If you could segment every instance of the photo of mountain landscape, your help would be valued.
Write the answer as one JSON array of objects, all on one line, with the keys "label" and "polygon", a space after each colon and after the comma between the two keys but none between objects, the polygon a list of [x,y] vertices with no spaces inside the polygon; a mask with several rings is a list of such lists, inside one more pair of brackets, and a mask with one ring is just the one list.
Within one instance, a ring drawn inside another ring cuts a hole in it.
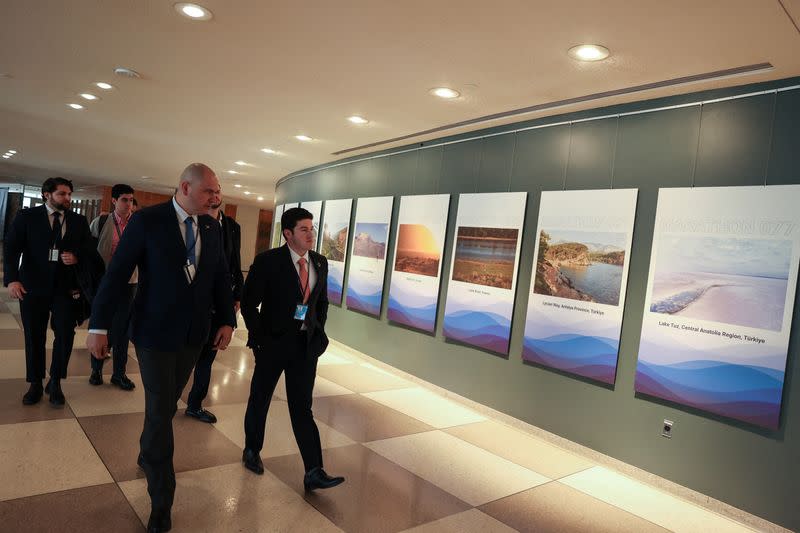
[{"label": "photo of mountain landscape", "polygon": [[348,236],[349,222],[339,222],[333,221],[329,222],[326,220],[323,227],[323,234],[320,252],[323,255],[329,260],[343,262],[345,257]]},{"label": "photo of mountain landscape", "polygon": [[471,227],[463,226],[458,228],[452,279],[457,281],[506,289],[512,288],[515,265],[517,241],[519,230],[515,228]]},{"label": "photo of mountain landscape", "polygon": [[539,234],[539,244],[536,267],[536,275],[533,289],[534,293],[576,300],[593,302],[610,305],[618,306],[623,275],[627,234],[619,232],[614,232],[547,230],[542,229]]},{"label": "photo of mountain landscape", "polygon": [[383,260],[386,255],[386,244],[388,233],[388,224],[382,223],[369,223],[359,222],[356,223],[353,247],[353,255],[361,257]]}]

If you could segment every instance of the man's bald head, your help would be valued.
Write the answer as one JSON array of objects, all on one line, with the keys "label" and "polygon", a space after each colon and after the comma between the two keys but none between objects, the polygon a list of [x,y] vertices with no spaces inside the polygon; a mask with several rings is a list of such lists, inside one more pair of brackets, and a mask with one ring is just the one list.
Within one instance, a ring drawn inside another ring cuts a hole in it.
[{"label": "man's bald head", "polygon": [[200,179],[211,176],[216,178],[216,174],[211,168],[204,164],[200,163],[192,163],[185,168],[182,173],[179,180],[179,188],[181,183],[184,182],[193,183]]},{"label": "man's bald head", "polygon": [[180,177],[176,194],[176,200],[188,214],[200,214],[208,212],[210,206],[221,203],[220,184],[218,178],[212,169],[203,163],[193,163],[185,168]]}]

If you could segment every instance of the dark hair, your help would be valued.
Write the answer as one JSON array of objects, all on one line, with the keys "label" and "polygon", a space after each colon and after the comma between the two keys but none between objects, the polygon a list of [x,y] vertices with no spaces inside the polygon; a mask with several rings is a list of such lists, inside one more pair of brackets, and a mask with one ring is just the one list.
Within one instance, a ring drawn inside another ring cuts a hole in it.
[{"label": "dark hair", "polygon": [[289,230],[293,231],[299,221],[307,219],[313,220],[313,214],[304,208],[297,207],[295,208],[291,208],[283,212],[281,219],[281,230]]},{"label": "dark hair", "polygon": [[74,191],[73,185],[71,181],[62,177],[52,177],[45,180],[42,186],[41,192],[44,199],[44,193],[51,193],[55,192],[59,185],[63,185],[69,187],[71,193]]},{"label": "dark hair", "polygon": [[112,187],[111,193],[112,199],[118,199],[121,195],[126,194],[134,194],[134,189],[130,186],[126,184],[117,184]]}]

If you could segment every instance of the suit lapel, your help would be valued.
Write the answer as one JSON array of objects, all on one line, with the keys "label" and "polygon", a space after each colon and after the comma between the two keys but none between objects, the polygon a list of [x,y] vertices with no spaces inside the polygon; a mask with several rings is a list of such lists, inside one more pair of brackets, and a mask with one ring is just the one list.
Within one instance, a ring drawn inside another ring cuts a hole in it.
[{"label": "suit lapel", "polygon": [[309,253],[309,257],[312,263],[316,273],[316,282],[314,287],[309,297],[309,301],[316,298],[321,290],[323,278],[327,273],[322,266],[322,261],[320,260],[320,256],[310,251]]},{"label": "suit lapel", "polygon": [[213,241],[211,234],[215,229],[207,220],[205,221],[198,217],[199,234],[202,248],[198,269],[198,274],[201,272],[212,272],[212,262],[215,258],[214,248],[212,247]]},{"label": "suit lapel", "polygon": [[173,259],[182,269],[186,262],[186,245],[180,230],[175,209],[171,200],[163,204],[162,219],[166,234],[165,244],[167,248],[167,252],[175,259]]},{"label": "suit lapel", "polygon": [[302,293],[300,287],[298,272],[294,265],[292,258],[292,256],[287,244],[285,244],[280,248],[283,250],[284,260],[281,262],[285,271],[285,276],[289,281],[294,290],[296,296],[300,301],[302,298]]}]

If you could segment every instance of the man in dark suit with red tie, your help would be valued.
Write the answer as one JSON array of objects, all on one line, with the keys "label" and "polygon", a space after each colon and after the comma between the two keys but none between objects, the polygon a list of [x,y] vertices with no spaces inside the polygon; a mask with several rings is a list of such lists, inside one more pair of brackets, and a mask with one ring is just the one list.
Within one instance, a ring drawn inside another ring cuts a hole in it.
[{"label": "man in dark suit with red tie", "polygon": [[312,214],[303,208],[290,208],[280,218],[286,245],[259,254],[250,268],[243,290],[241,309],[248,331],[248,346],[252,348],[256,361],[245,418],[246,439],[243,460],[245,468],[262,475],[264,470],[260,454],[263,445],[267,415],[272,395],[281,374],[285,372],[287,398],[292,427],[305,467],[304,486],[307,491],[335,486],[343,482],[345,478],[329,476],[324,470],[319,432],[313,418],[312,397],[318,358],[329,344],[324,329],[328,309],[327,288],[327,259],[311,250],[316,240]]},{"label": "man in dark suit with red tie", "polygon": [[[73,345],[75,328],[81,317],[83,295],[77,274],[78,263],[92,264],[93,243],[86,218],[70,210],[73,186],[71,181],[60,177],[46,179],[42,187],[44,205],[19,211],[6,235],[4,245],[4,282],[12,297],[19,299],[25,339],[26,379],[31,385],[23,397],[23,403],[28,406],[38,403],[45,391],[49,394],[50,404],[62,405],[66,402],[59,382],[67,376],[67,368]],[[45,347],[48,318],[54,333],[54,339],[49,381],[45,390],[41,384],[45,376],[46,352]]]}]

